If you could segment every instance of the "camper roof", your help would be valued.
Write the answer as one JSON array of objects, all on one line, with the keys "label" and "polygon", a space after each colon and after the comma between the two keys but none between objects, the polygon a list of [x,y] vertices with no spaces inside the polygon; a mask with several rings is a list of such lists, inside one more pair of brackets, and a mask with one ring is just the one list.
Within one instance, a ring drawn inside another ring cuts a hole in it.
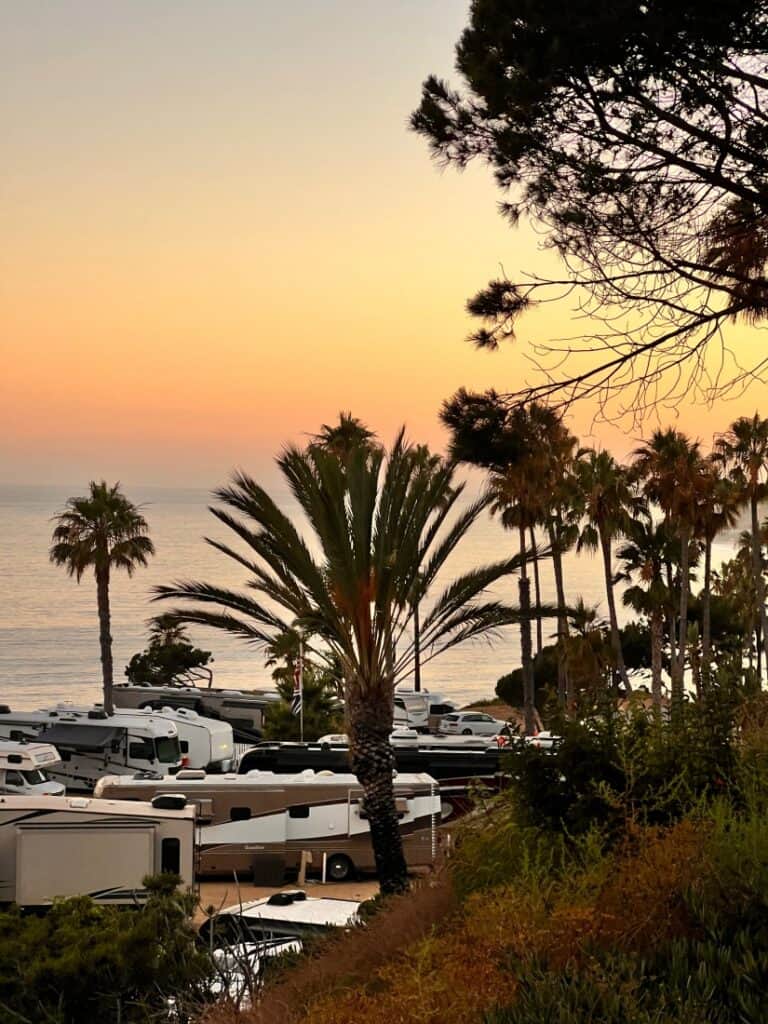
[{"label": "camper roof", "polygon": [[55,747],[48,743],[28,743],[12,741],[0,741],[0,769],[30,770],[36,768],[49,767],[60,762],[61,759]]},{"label": "camper roof", "polygon": [[[110,824],[114,824],[114,818],[121,817],[127,818],[129,824],[141,823],[143,819],[169,818],[186,819],[194,819],[195,807],[190,804],[180,809],[157,807],[148,802],[101,799],[82,796],[23,795],[15,796],[0,795],[0,809],[14,811],[22,815],[36,811],[67,811],[98,815],[109,815]],[[37,822],[32,817],[28,820],[19,819],[18,827],[34,827]]]},{"label": "camper roof", "polygon": [[262,920],[266,923],[275,922],[322,927],[341,927],[354,923],[360,906],[360,901],[334,898],[317,898],[309,897],[301,890],[291,890],[273,894],[274,895],[226,908],[220,913],[245,918],[250,922]]},{"label": "camper roof", "polygon": [[[234,788],[245,789],[261,786],[285,789],[310,786],[330,786],[359,789],[361,785],[355,775],[327,772],[318,772],[308,769],[297,773],[279,774],[267,771],[254,770],[244,774],[207,774],[201,770],[182,771],[177,775],[149,778],[143,772],[132,775],[105,775],[97,783],[95,792],[99,794],[106,789],[116,789],[122,787],[144,787],[155,791],[160,784],[178,789],[199,790],[221,789],[230,790]],[[394,778],[395,786],[436,785],[435,780],[427,773],[398,773]]]}]

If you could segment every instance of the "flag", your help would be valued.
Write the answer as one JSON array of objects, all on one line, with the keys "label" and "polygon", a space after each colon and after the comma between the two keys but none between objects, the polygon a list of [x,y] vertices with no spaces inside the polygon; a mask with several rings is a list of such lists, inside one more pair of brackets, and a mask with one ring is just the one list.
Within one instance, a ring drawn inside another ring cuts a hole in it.
[{"label": "flag", "polygon": [[294,686],[291,704],[291,711],[293,715],[298,715],[302,712],[303,692],[303,664],[301,656],[297,661],[293,671]]}]

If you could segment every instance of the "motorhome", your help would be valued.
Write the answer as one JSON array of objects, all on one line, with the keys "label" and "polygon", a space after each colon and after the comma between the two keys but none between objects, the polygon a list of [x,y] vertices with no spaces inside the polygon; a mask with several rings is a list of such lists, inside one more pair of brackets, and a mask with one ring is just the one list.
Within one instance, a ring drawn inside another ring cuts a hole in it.
[{"label": "motorhome", "polygon": [[0,740],[0,794],[17,795],[59,796],[65,794],[65,785],[49,777],[48,771],[61,761],[58,752],[51,744],[4,741]]},{"label": "motorhome", "polygon": [[[133,716],[135,721],[140,721],[139,716],[149,717],[162,721],[170,721],[176,726],[183,767],[203,769],[210,773],[232,771],[234,760],[234,743],[232,726],[225,722],[205,717],[190,709],[165,707],[155,710],[149,708],[129,710],[117,707],[114,712],[116,717]],[[103,711],[102,706],[75,706],[69,703],[61,703],[52,710],[64,712],[73,711],[84,714],[91,710]]]},{"label": "motorhome", "polygon": [[394,694],[394,723],[397,728],[407,727],[412,728],[422,733],[428,733],[437,730],[441,717],[456,710],[455,704],[438,693],[431,693],[425,689],[417,691],[398,688]]},{"label": "motorhome", "polygon": [[[446,823],[474,807],[474,794],[481,787],[496,792],[505,786],[506,779],[500,759],[500,749],[495,743],[489,747],[483,743],[445,744],[433,737],[423,737],[418,747],[411,744],[393,744],[397,772],[409,774],[426,773],[439,783],[442,822]],[[239,760],[238,771],[245,774],[256,770],[286,773],[299,773],[309,769],[319,772],[347,773],[351,771],[348,745],[344,743],[328,743],[264,742],[245,751]]]},{"label": "motorhome", "polygon": [[46,907],[59,897],[87,895],[100,904],[134,904],[147,896],[142,880],[147,876],[167,872],[180,875],[186,887],[194,882],[195,828],[193,806],[184,806],[182,800],[162,798],[151,803],[131,803],[82,797],[28,796],[0,796],[0,902],[29,907]]},{"label": "motorhome", "polygon": [[135,773],[140,770],[163,775],[181,768],[181,754],[176,725],[171,721],[144,714],[107,716],[104,711],[95,709],[79,711],[69,707],[13,712],[5,705],[0,710],[0,738],[18,741],[33,740],[53,744],[60,754],[61,762],[51,767],[49,774],[72,792],[91,792],[98,779],[105,774]]},{"label": "motorhome", "polygon": [[232,726],[235,741],[239,743],[251,743],[260,740],[266,710],[281,699],[276,691],[256,690],[250,691],[230,690],[184,684],[171,684],[163,686],[125,683],[113,686],[113,700],[117,707],[129,709],[160,708],[169,707],[190,709],[205,717],[223,720]]},{"label": "motorhome", "polygon": [[[295,775],[256,771],[243,775],[207,775],[203,772],[184,770],[162,780],[124,776],[101,779],[95,795],[114,799],[145,800],[160,794],[181,794],[198,809],[201,874],[241,878],[250,871],[256,884],[282,884],[286,871],[299,868],[303,851],[312,855],[312,871],[338,882],[356,873],[376,870],[361,785],[352,774],[315,773],[312,769]],[[432,865],[436,854],[441,805],[437,782],[426,774],[398,775],[394,785],[405,858],[410,867]]]}]

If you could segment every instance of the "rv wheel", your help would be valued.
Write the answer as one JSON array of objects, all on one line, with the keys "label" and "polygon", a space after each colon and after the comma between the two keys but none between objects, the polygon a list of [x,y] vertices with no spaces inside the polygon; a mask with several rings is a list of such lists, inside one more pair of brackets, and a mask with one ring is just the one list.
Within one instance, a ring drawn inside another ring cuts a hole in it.
[{"label": "rv wheel", "polygon": [[341,882],[350,879],[353,873],[353,865],[350,859],[346,855],[337,854],[328,858],[326,868],[327,877],[334,881]]},{"label": "rv wheel", "polygon": [[468,736],[473,735],[472,730],[468,728],[462,731],[462,735]]}]

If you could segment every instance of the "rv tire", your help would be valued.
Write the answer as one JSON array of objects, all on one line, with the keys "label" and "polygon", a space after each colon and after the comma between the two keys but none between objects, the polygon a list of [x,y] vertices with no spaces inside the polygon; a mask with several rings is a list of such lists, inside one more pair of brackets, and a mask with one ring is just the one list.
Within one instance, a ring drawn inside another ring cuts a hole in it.
[{"label": "rv tire", "polygon": [[330,880],[338,882],[347,881],[353,876],[354,868],[351,859],[344,854],[336,854],[328,857],[326,868],[326,875]]},{"label": "rv tire", "polygon": [[469,736],[469,735],[473,735],[472,730],[468,728],[469,729],[466,729],[462,730],[462,735]]}]

